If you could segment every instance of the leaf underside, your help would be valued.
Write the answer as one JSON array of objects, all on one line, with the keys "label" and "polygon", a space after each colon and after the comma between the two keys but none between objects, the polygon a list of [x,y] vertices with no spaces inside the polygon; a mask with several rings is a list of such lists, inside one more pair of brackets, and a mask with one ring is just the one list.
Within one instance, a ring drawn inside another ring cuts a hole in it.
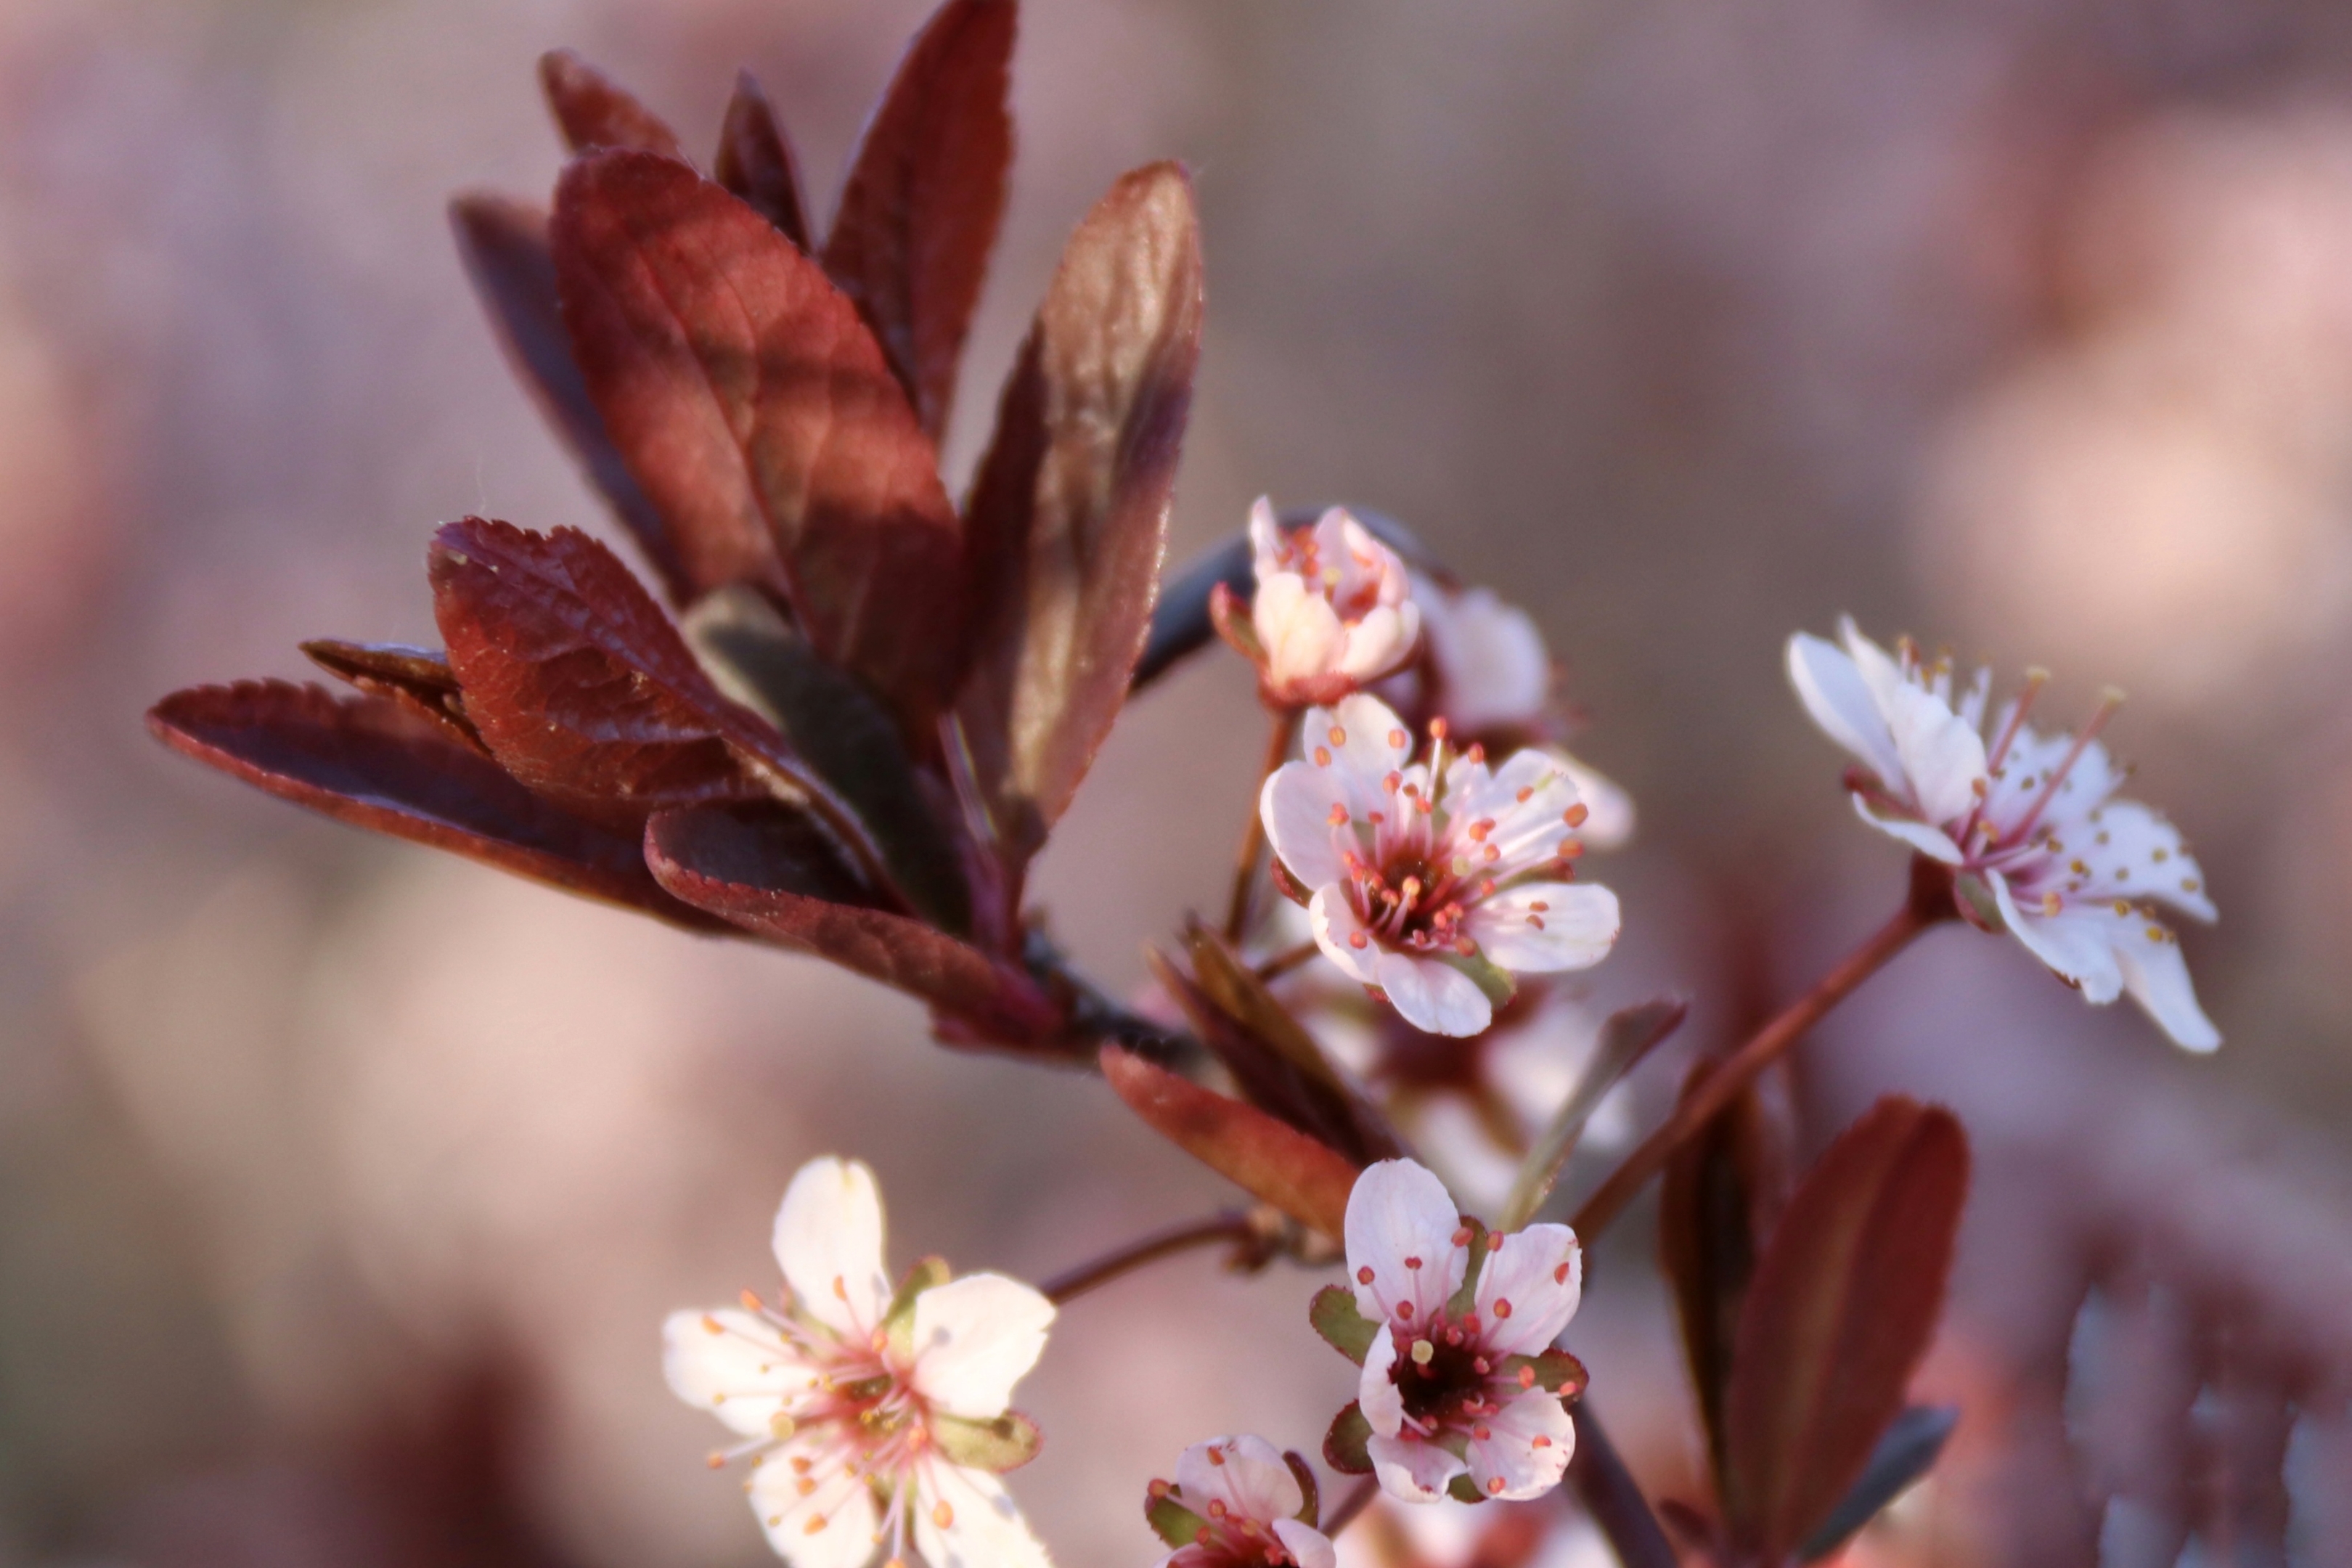
[{"label": "leaf underside", "polygon": [[1247,1103],[1215,1093],[1114,1046],[1106,1046],[1098,1058],[1106,1078],[1123,1101],[1157,1131],[1252,1194],[1330,1237],[1341,1237],[1348,1196],[1359,1173],[1358,1167],[1332,1150]]},{"label": "leaf underside", "polygon": [[639,100],[569,49],[558,49],[542,56],[539,64],[542,90],[568,149],[576,153],[604,147],[633,149],[683,161],[685,153],[674,132]]}]

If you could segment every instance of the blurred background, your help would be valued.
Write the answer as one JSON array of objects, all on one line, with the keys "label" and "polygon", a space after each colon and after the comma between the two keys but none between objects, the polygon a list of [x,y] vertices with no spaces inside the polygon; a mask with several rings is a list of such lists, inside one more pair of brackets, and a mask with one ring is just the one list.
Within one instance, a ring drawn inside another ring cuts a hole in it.
[{"label": "blurred background", "polygon": [[[1869,629],[2056,670],[2051,716],[2079,719],[2110,681],[2134,699],[2110,737],[2198,846],[2224,921],[2186,942],[2222,1053],[2189,1060],[2126,1005],[2094,1014],[2005,942],[1943,930],[1861,994],[1780,1087],[1804,1156],[1877,1092],[1906,1088],[1961,1110],[1979,1171],[1946,1331],[1919,1389],[1966,1412],[1945,1464],[1854,1551],[1871,1563],[2352,1563],[2352,14],[2315,0],[1027,0],[1014,87],[1023,154],[949,455],[967,470],[1014,343],[1069,227],[1121,169],[1169,154],[1194,165],[1206,217],[1211,327],[1176,517],[1179,558],[1234,531],[1255,494],[1386,510],[1538,617],[1593,722],[1579,751],[1638,798],[1637,846],[1592,868],[1626,900],[1627,936],[1582,1000],[1599,1007],[1672,986],[1698,999],[1679,1049],[1629,1084],[1625,1125],[1660,1113],[1684,1061],[1802,985],[1900,896],[1900,855],[1858,827],[1780,671],[1781,640],[1851,609]],[[744,1565],[769,1560],[730,1480],[701,1466],[713,1430],[660,1384],[659,1315],[771,1282],[765,1219],[801,1160],[836,1150],[878,1168],[901,1263],[925,1250],[1038,1278],[1228,1195],[1084,1080],[933,1048],[918,1007],[809,962],[696,938],[316,820],[164,754],[139,715],[173,686],[306,669],[299,637],[434,640],[421,559],[432,526],[466,511],[612,531],[502,364],[449,246],[442,203],[462,187],[543,193],[559,163],[532,77],[541,50],[573,45],[707,146],[738,64],[758,70],[795,136],[820,202],[925,0],[0,0],[0,1564]],[[1064,1563],[1149,1563],[1140,1489],[1199,1436],[1245,1428],[1312,1450],[1352,1373],[1306,1331],[1300,1275],[1231,1279],[1192,1256],[1074,1304],[1024,1397],[1049,1445],[1015,1486]],[[1044,865],[1042,895],[1067,942],[1116,988],[1140,982],[1140,946],[1219,899],[1259,733],[1238,661],[1209,655],[1131,710]],[[1577,1338],[1601,1409],[1652,1490],[1701,1496],[1699,1449],[1641,1210],[1602,1248]],[[1429,1562],[1472,1561],[1462,1521],[1418,1518]],[[1396,1530],[1363,1528],[1350,1559],[1396,1562]],[[1549,1560],[1604,1561],[1571,1526]]]}]

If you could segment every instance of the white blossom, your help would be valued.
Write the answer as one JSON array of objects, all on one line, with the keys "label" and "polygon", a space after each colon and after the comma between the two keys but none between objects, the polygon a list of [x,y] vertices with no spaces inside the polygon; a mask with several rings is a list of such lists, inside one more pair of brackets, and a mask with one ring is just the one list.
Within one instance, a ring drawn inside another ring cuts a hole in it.
[{"label": "white blossom", "polygon": [[772,1548],[796,1568],[860,1568],[887,1542],[892,1563],[904,1563],[909,1541],[929,1568],[1045,1568],[1048,1560],[994,1472],[957,1459],[975,1433],[1005,1415],[1013,1386],[1037,1361],[1055,1309],[1034,1289],[986,1272],[936,1283],[896,1302],[884,1267],[884,1217],[873,1174],[863,1163],[825,1157],[803,1166],[792,1182],[774,1221],[773,1249],[787,1287],[773,1308],[747,1292],[743,1308],[672,1313],[664,1327],[667,1379],[682,1400],[709,1411],[747,1440],[713,1461],[751,1456],[748,1491]]},{"label": "white blossom", "polygon": [[1852,798],[1863,819],[1962,877],[1963,910],[1980,921],[1993,916],[1969,904],[1966,878],[1982,883],[2001,924],[2045,964],[2099,1005],[2128,993],[2179,1046],[2200,1052],[2216,1048],[2221,1037],[2198,1004],[2176,937],[2158,917],[2159,904],[2203,921],[2216,918],[2199,868],[2177,829],[2149,807],[2115,795],[2124,779],[2096,736],[2120,701],[2112,696],[2076,735],[2044,735],[2025,721],[2045,678],[2038,674],[1986,724],[1991,673],[1983,669],[1959,691],[1948,661],[1924,664],[1907,642],[1892,655],[1860,634],[1850,618],[1841,623],[1842,647],[1801,632],[1788,645],[1790,678],[1815,723],[1863,764]]},{"label": "white blossom", "polygon": [[[1358,1401],[1372,1433],[1366,1447],[1382,1489],[1403,1500],[1435,1501],[1464,1474],[1483,1496],[1509,1500],[1533,1499],[1559,1485],[1573,1449],[1573,1425],[1559,1395],[1539,1385],[1529,1360],[1548,1352],[1577,1310],[1580,1292],[1581,1250],[1570,1228],[1549,1223],[1484,1237],[1463,1220],[1438,1178],[1412,1161],[1391,1159],[1367,1168],[1351,1191],[1344,1223],[1348,1267],[1359,1312],[1379,1327],[1362,1366]],[[1454,1300],[1469,1277],[1474,1244],[1484,1249],[1466,1310]]]},{"label": "white blossom", "polygon": [[1306,1495],[1282,1455],[1262,1436],[1241,1435],[1217,1437],[1188,1447],[1179,1458],[1174,1482],[1154,1481],[1150,1492],[1151,1506],[1171,1500],[1197,1522],[1197,1535],[1160,1560],[1163,1568],[1336,1568],[1334,1545],[1315,1526],[1297,1517],[1306,1509]]},{"label": "white blossom", "polygon": [[1255,589],[1250,614],[1264,687],[1270,700],[1285,705],[1331,700],[1395,669],[1411,656],[1420,632],[1420,609],[1411,599],[1409,577],[1400,559],[1343,508],[1330,508],[1307,528],[1284,529],[1268,500],[1262,497],[1252,509],[1248,529],[1255,553]]},{"label": "white blossom", "polygon": [[1522,974],[1587,968],[1607,954],[1620,929],[1618,900],[1607,889],[1570,881],[1588,809],[1557,760],[1539,751],[1521,751],[1492,769],[1476,748],[1449,754],[1439,725],[1428,761],[1412,763],[1411,738],[1392,711],[1370,695],[1359,694],[1305,716],[1306,759],[1286,763],[1267,779],[1259,801],[1263,826],[1282,866],[1308,895],[1313,937],[1323,954],[1349,976],[1381,992],[1408,1022],[1433,1034],[1473,1036],[1490,1025],[1493,1005],[1467,967],[1475,963]]}]

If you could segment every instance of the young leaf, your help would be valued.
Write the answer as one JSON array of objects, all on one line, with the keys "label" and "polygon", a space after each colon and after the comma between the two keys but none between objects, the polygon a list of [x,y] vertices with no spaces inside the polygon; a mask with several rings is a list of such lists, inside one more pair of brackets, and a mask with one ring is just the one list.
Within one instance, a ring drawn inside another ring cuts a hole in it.
[{"label": "young leaf", "polygon": [[[1685,1359],[1708,1443],[1709,1459],[1720,1491],[1725,1490],[1727,1464],[1724,1404],[1741,1310],[1760,1245],[1761,1215],[1754,1180],[1757,1150],[1762,1137],[1759,1104],[1752,1088],[1744,1092],[1667,1161],[1661,1181],[1659,1263],[1674,1292]],[[1692,1069],[1682,1092],[1685,1100],[1703,1084],[1712,1067],[1703,1062]]]},{"label": "young leaf", "polygon": [[1034,1048],[1057,1039],[1065,1023],[1059,1010],[1028,975],[917,920],[845,900],[841,879],[812,879],[804,852],[782,852],[768,828],[774,808],[702,808],[656,813],[646,826],[646,859],[661,885],[679,900],[787,947],[812,953],[919,997],[964,1023],[973,1039],[1016,1048]]},{"label": "young leaf", "polygon": [[462,261],[517,374],[589,478],[641,548],[675,601],[691,597],[694,589],[666,525],[615,448],[576,361],[559,308],[555,269],[549,247],[547,216],[536,207],[494,196],[478,195],[457,197],[448,210]]},{"label": "young leaf", "polygon": [[936,472],[936,453],[853,305],[793,243],[739,199],[671,160],[635,153],[600,153],[577,160],[562,178],[550,235],[567,322],[585,381],[619,451],[671,527],[687,577],[699,591],[746,582],[775,594],[823,658],[853,671],[888,703],[919,755],[936,746],[934,722],[964,640],[962,530]]},{"label": "young leaf", "polygon": [[995,433],[969,505],[975,620],[971,670],[957,710],[991,818],[1015,877],[1070,801],[1122,704],[1150,618],[1173,479],[1196,365],[1202,304],[1197,221],[1190,182],[1175,164],[1157,164],[1125,176],[1074,234],[1002,398]]},{"label": "young leaf", "polygon": [[1213,594],[1220,586],[1245,600],[1255,587],[1254,552],[1246,532],[1238,534],[1198,558],[1165,584],[1154,610],[1147,639],[1131,678],[1130,691],[1139,691],[1189,655],[1205,646],[1217,634],[1209,611]]},{"label": "young leaf", "polygon": [[1686,1013],[1686,1004],[1677,999],[1661,998],[1619,1010],[1603,1022],[1596,1047],[1570,1094],[1523,1162],[1496,1221],[1496,1229],[1512,1232],[1526,1225],[1543,1207],[1586,1122],[1610,1089],[1654,1047],[1677,1029]]},{"label": "young leaf", "polygon": [[894,879],[919,912],[952,933],[969,932],[971,909],[955,844],[938,820],[890,715],[850,674],[823,662],[759,591],[740,585],[706,595],[684,618],[682,630],[702,666],[723,694],[767,720],[807,764],[845,799],[873,837]]},{"label": "young leaf", "polygon": [[935,1413],[931,1418],[931,1429],[941,1454],[952,1464],[999,1473],[1011,1470],[1031,1462],[1042,1447],[1042,1434],[1033,1420],[1019,1412],[1008,1411],[999,1416],[983,1420]]},{"label": "young leaf", "polygon": [[1350,1401],[1334,1418],[1324,1439],[1323,1453],[1327,1464],[1339,1473],[1359,1476],[1372,1474],[1373,1467],[1367,1448],[1371,1431],[1358,1402]]},{"label": "young leaf", "polygon": [[456,679],[443,652],[389,644],[360,644],[333,639],[314,639],[299,644],[301,651],[316,664],[361,690],[383,698],[433,724],[468,747],[487,756],[489,751],[466,715]]},{"label": "young leaf", "polygon": [[150,730],[173,749],[278,796],[350,824],[453,852],[576,893],[630,907],[696,930],[726,929],[720,922],[663,892],[646,868],[635,834],[620,834],[567,813],[515,781],[479,752],[451,738],[444,729],[379,696],[339,700],[316,687],[256,682],[187,689],[165,698],[148,714]]},{"label": "young leaf", "polygon": [[1879,1440],[1862,1475],[1831,1514],[1798,1549],[1799,1561],[1809,1563],[1832,1555],[1854,1534],[1931,1468],[1958,1421],[1960,1412],[1953,1406],[1911,1406],[1902,1411]]},{"label": "young leaf", "polygon": [[1329,1285],[1319,1289],[1310,1302],[1309,1323],[1322,1339],[1359,1366],[1363,1363],[1379,1326],[1362,1317],[1352,1291],[1343,1285]]},{"label": "young leaf", "polygon": [[1902,1405],[1906,1385],[1929,1342],[1939,1310],[1969,1181],[1966,1137],[1950,1113],[1899,1097],[1885,1098],[1835,1142],[1798,1188],[1765,1250],[1742,1309],[1727,1395],[1727,1515],[1732,1536],[1746,1552],[1778,1563],[1821,1527],[1862,1472],[1875,1445]]},{"label": "young leaf", "polygon": [[824,252],[824,269],[856,303],[915,405],[923,427],[936,441],[945,427],[961,351],[999,225],[1012,152],[1012,128],[1005,98],[1018,9],[1013,0],[948,0],[915,38],[860,141]]},{"label": "young leaf", "polygon": [[726,111],[713,172],[716,181],[748,204],[804,253],[814,248],[799,168],[789,141],[754,76],[747,69],[739,73],[735,91]]},{"label": "young leaf", "polygon": [[561,48],[541,56],[539,71],[548,104],[570,151],[582,153],[598,148],[634,149],[682,161],[685,155],[675,133],[637,100],[570,50]]},{"label": "young leaf", "polygon": [[1341,1237],[1348,1196],[1360,1171],[1332,1150],[1244,1102],[1225,1097],[1155,1066],[1129,1052],[1107,1045],[1098,1057],[1105,1077],[1122,1100],[1158,1132],[1252,1194],[1331,1238]]}]

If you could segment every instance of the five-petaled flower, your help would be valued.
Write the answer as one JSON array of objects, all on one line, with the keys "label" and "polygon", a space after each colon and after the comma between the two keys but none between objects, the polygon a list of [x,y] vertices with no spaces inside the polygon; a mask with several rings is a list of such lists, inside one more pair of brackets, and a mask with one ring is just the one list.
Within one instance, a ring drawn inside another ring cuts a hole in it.
[{"label": "five-petaled flower", "polygon": [[1393,1160],[1372,1164],[1355,1182],[1343,1223],[1352,1303],[1338,1287],[1317,1298],[1317,1329],[1351,1355],[1364,1328],[1359,1396],[1361,1426],[1344,1410],[1327,1446],[1327,1458],[1344,1465],[1355,1442],[1385,1491],[1404,1500],[1433,1501],[1467,1479],[1465,1499],[1526,1500],[1559,1484],[1573,1449],[1574,1432],[1563,1398],[1581,1392],[1582,1369],[1552,1345],[1578,1310],[1581,1248],[1569,1226],[1540,1223],[1509,1234],[1487,1232],[1460,1214],[1437,1177],[1412,1161]]},{"label": "five-petaled flower", "polygon": [[1864,765],[1850,783],[1862,818],[1955,871],[1960,911],[1988,929],[2005,927],[2044,963],[2097,1005],[2127,992],[2179,1046],[2200,1052],[2216,1048],[2221,1036],[2200,1007],[2174,933],[2157,918],[2158,903],[2208,922],[2215,917],[2200,868],[2177,829],[2149,807],[2115,795],[2124,778],[2096,737],[2121,700],[2111,694],[2074,736],[2044,736],[2024,721],[2046,676],[2032,671],[2023,690],[1985,725],[1991,672],[1982,669],[1956,700],[1950,661],[1924,664],[1906,640],[1893,656],[1860,634],[1849,617],[1841,624],[1843,647],[1801,632],[1788,646],[1789,674],[1811,718]]},{"label": "five-petaled flower", "polygon": [[665,1324],[667,1378],[679,1397],[715,1415],[748,1440],[712,1460],[753,1457],[748,1490],[772,1547],[796,1568],[859,1568],[887,1542],[892,1563],[904,1563],[908,1540],[930,1568],[1044,1568],[1049,1560],[993,1472],[1024,1462],[1036,1450],[1035,1428],[1007,1406],[1013,1388],[1040,1354],[1055,1309],[1032,1287],[990,1272],[951,1279],[937,1259],[917,1265],[894,1295],[884,1270],[883,1215],[872,1173],[861,1163],[826,1157],[808,1163],[794,1176],[776,1216],[772,1246],[787,1288],[773,1308],[747,1292],[742,1309],[675,1312]]},{"label": "five-petaled flower", "polygon": [[1285,528],[1269,500],[1262,497],[1252,509],[1249,523],[1255,584],[1245,629],[1230,594],[1221,588],[1212,604],[1219,630],[1257,666],[1264,699],[1279,708],[1333,701],[1395,670],[1413,653],[1420,632],[1420,608],[1411,600],[1411,582],[1402,560],[1343,508],[1329,508],[1310,526]]},{"label": "five-petaled flower", "polygon": [[1382,994],[1408,1022],[1433,1034],[1475,1036],[1493,1020],[1493,1002],[1481,983],[1507,989],[1509,974],[1553,973],[1589,967],[1607,954],[1619,931],[1619,902],[1607,889],[1570,881],[1588,811],[1559,761],[1538,750],[1521,751],[1490,770],[1479,747],[1449,752],[1444,724],[1434,724],[1429,759],[1413,763],[1411,737],[1391,709],[1369,695],[1359,694],[1305,716],[1305,760],[1287,763],[1267,779],[1259,802],[1263,825],[1281,865],[1306,892],[1313,936],[1324,955],[1349,976]]},{"label": "five-petaled flower", "polygon": [[1160,1568],[1336,1568],[1333,1543],[1314,1525],[1316,1507],[1311,1472],[1297,1468],[1264,1438],[1251,1435],[1220,1436],[1188,1447],[1178,1460],[1175,1481],[1153,1480],[1146,1499],[1146,1519],[1172,1550],[1160,1560]]}]

